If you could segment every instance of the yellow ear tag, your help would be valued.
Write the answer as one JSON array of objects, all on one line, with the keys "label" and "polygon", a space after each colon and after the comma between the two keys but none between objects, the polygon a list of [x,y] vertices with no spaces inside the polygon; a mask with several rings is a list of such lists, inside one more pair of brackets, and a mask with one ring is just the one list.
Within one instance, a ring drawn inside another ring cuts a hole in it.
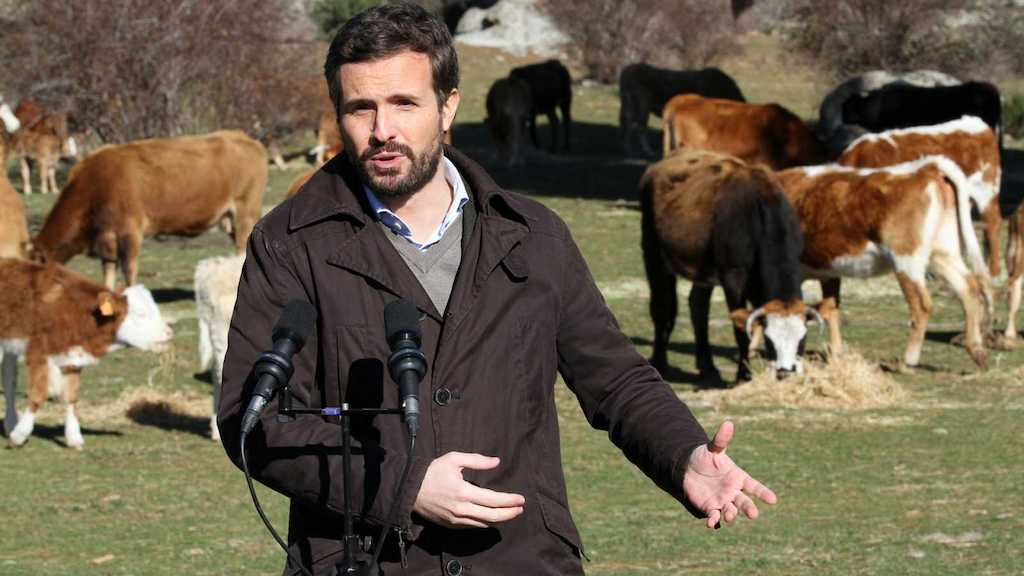
[{"label": "yellow ear tag", "polygon": [[109,299],[105,299],[100,305],[99,310],[102,316],[107,317],[112,316],[114,313],[113,305]]}]

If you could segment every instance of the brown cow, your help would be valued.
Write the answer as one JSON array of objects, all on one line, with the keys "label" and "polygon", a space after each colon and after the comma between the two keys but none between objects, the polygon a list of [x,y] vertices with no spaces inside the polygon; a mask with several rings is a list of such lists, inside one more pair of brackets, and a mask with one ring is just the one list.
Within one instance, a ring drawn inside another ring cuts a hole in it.
[{"label": "brown cow", "polygon": [[[962,304],[965,314],[967,351],[980,368],[986,367],[987,353],[983,348],[980,325],[983,314],[980,297],[989,281],[987,270],[970,219],[968,182],[961,169],[946,157],[930,156],[920,160],[878,169],[857,169],[832,165],[789,169],[777,174],[800,219],[805,245],[802,261],[808,277],[821,280],[823,296],[820,312],[830,326],[830,347],[833,354],[841,353],[839,298],[841,277],[872,277],[893,271],[911,309],[912,329],[903,360],[907,366],[917,366],[932,305],[925,283],[926,275],[929,271],[945,279]],[[966,250],[968,266],[962,257],[961,243]]]},{"label": "brown cow", "polygon": [[56,168],[61,156],[77,157],[77,143],[68,135],[67,114],[63,112],[45,112],[35,100],[25,99],[19,103],[14,112],[21,124],[21,129],[12,135],[11,144],[14,153],[20,156],[23,192],[26,196],[32,194],[29,158],[36,163],[40,181],[40,190],[41,194],[56,193],[58,189],[56,182]]},{"label": "brown cow", "polygon": [[63,191],[33,243],[40,256],[61,263],[84,251],[102,260],[106,286],[114,287],[116,266],[120,265],[127,285],[134,284],[137,273],[137,258],[144,237],[160,234],[195,236],[217,225],[225,216],[229,216],[236,252],[241,253],[252,227],[260,216],[262,199],[267,180],[267,152],[260,143],[239,131],[222,131],[200,136],[145,140],[97,149],[73,168]]},{"label": "brown cow", "polygon": [[316,166],[320,166],[332,157],[327,155],[327,151],[331,149],[341,150],[343,147],[335,112],[331,111],[321,114],[318,124],[317,133],[317,145],[313,150],[316,155]]},{"label": "brown cow", "polygon": [[[0,260],[0,354],[25,357],[29,372],[29,406],[16,425],[8,429],[11,444],[21,446],[32,432],[36,413],[48,396],[48,389],[62,389],[67,408],[65,435],[68,446],[81,449],[83,440],[75,411],[78,398],[79,375],[82,368],[95,363],[109,351],[127,345],[145,350],[160,351],[168,346],[173,336],[172,330],[161,318],[160,312],[150,292],[141,284],[114,293],[75,272],[54,263],[44,265],[17,259]],[[5,377],[5,397],[13,399],[15,382]]]},{"label": "brown cow", "polygon": [[662,113],[663,125],[664,153],[666,158],[672,150],[682,147],[710,150],[737,157],[751,164],[758,164],[777,170],[797,166],[819,164],[827,161],[828,157],[824,147],[799,117],[778,104],[752,104],[723,99],[705,98],[691,93],[674,97],[666,104]]},{"label": "brown cow", "polygon": [[[666,352],[677,312],[676,274],[693,280],[689,298],[690,312],[695,335],[697,364],[702,379],[714,382],[721,379],[714,366],[708,336],[708,315],[712,290],[717,283],[723,286],[740,353],[737,381],[751,378],[747,356],[750,332],[757,319],[765,323],[765,332],[775,354],[774,363],[779,378],[802,369],[798,351],[806,332],[805,317],[809,310],[802,301],[800,257],[802,249],[800,226],[792,207],[772,174],[761,167],[751,167],[733,157],[697,150],[684,150],[648,167],[641,181],[642,241],[645,267],[651,290],[650,310],[655,329],[652,365],[665,374]],[[752,314],[746,308],[748,300],[756,308]]]},{"label": "brown cow", "polygon": [[[24,206],[6,175],[7,145],[7,133],[0,124],[0,258],[18,257],[23,259],[27,254],[27,249],[29,242],[29,237]],[[7,121],[14,118],[13,122],[8,125],[17,130],[20,124],[0,98],[0,118],[7,126]],[[7,108],[7,117],[5,120],[3,108]]]}]

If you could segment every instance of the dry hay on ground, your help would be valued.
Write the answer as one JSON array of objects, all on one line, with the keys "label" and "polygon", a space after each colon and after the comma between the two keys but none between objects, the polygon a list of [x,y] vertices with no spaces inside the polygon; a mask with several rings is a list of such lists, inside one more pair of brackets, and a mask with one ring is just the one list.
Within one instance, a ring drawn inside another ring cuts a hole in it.
[{"label": "dry hay on ground", "polygon": [[164,425],[172,427],[183,426],[190,424],[199,418],[209,419],[212,408],[212,400],[208,394],[180,392],[169,392],[146,386],[127,389],[113,402],[91,407],[85,407],[82,411],[82,418],[94,424],[124,424],[134,422],[143,422],[156,425]]},{"label": "dry hay on ground", "polygon": [[767,367],[756,374],[753,380],[727,390],[713,391],[702,394],[715,404],[726,405],[781,405],[795,407],[830,409],[866,409],[883,407],[905,399],[907,395],[903,388],[875,363],[867,360],[856,351],[848,349],[842,356],[833,358],[826,362],[806,358],[804,373],[777,381],[774,369]]}]

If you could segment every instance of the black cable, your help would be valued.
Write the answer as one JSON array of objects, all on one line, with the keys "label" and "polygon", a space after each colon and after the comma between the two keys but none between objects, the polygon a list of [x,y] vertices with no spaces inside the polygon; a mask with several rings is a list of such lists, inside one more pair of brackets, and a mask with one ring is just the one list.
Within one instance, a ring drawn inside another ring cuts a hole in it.
[{"label": "black cable", "polygon": [[[379,557],[386,539],[387,533],[389,527],[387,521],[391,519],[395,512],[397,506],[404,499],[405,486],[406,480],[413,461],[416,440],[416,436],[410,436],[410,446],[398,487],[398,494],[395,500],[393,501],[389,512],[385,519],[385,523],[381,528],[381,533],[374,547],[371,566],[377,566]],[[402,526],[396,526],[398,530],[401,530]]]},{"label": "black cable", "polygon": [[313,574],[305,568],[300,560],[293,556],[291,551],[273,527],[270,521],[265,514],[258,500],[248,466],[245,441],[247,437],[247,433],[243,433],[240,440],[241,448],[241,459],[244,473],[250,494],[256,509],[260,517],[268,530],[276,541],[285,552],[289,558],[302,572],[308,576],[313,576]]}]

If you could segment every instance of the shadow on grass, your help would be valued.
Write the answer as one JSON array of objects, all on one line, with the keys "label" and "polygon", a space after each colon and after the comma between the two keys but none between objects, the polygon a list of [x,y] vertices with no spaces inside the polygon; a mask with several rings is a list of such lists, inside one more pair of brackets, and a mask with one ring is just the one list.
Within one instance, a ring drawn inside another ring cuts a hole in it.
[{"label": "shadow on grass", "polygon": [[[62,447],[66,447],[66,444],[57,438],[64,438],[64,427],[61,425],[42,425],[37,422],[34,427],[32,435],[29,440],[36,438],[47,440]],[[123,433],[119,431],[96,429],[83,427],[81,430],[83,437],[114,436],[123,436]]]},{"label": "shadow on grass", "polygon": [[195,299],[195,295],[194,290],[177,288],[157,288],[150,291],[158,304],[166,304],[178,301],[185,300],[191,301]]},{"label": "shadow on grass", "polygon": [[210,430],[210,421],[208,417],[201,417],[181,412],[165,401],[141,401],[133,404],[126,413],[127,417],[137,424],[154,427],[169,431],[180,431],[195,434],[204,438],[209,436]]},{"label": "shadow on grass", "polygon": [[[525,149],[525,164],[508,166],[498,158],[486,128],[482,123],[461,123],[456,126],[454,136],[455,146],[481,164],[501,187],[537,196],[612,200],[621,199],[634,200],[638,198],[637,185],[644,170],[653,158],[624,158],[618,129],[615,125],[574,122],[572,126],[571,152],[549,152],[550,134],[548,126],[537,126],[540,148],[533,146],[528,137]],[[648,129],[645,135],[653,142],[660,141],[660,132]]]},{"label": "shadow on grass", "polygon": [[[689,371],[670,364],[662,377],[666,382],[692,385],[699,389],[717,389],[731,386],[731,382],[720,379],[702,379],[698,372]],[[729,347],[711,345],[712,357],[719,361],[724,360],[732,365],[736,364],[737,349]],[[669,344],[668,349],[673,352],[687,356],[691,359],[696,359],[695,343],[691,342],[678,342]],[[653,346],[653,342],[644,338],[635,336],[630,338],[634,346]],[[690,360],[688,365],[693,366],[696,360]]]}]

